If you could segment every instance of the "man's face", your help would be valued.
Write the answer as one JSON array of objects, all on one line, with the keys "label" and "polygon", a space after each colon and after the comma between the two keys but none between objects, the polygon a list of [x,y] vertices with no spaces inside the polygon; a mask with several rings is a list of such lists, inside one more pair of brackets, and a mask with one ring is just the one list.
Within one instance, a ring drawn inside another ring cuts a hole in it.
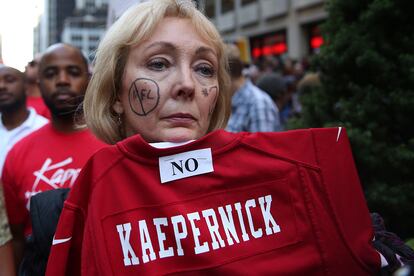
[{"label": "man's face", "polygon": [[19,71],[13,68],[5,66],[0,66],[0,112],[4,112],[11,111],[15,110],[25,103],[26,98],[25,93],[24,79],[23,74]]},{"label": "man's face", "polygon": [[28,62],[28,63],[25,68],[25,73],[24,71],[26,78],[26,82],[30,84],[35,84],[37,83],[38,73],[38,69],[41,56],[40,54],[37,54],[32,61]]},{"label": "man's face", "polygon": [[50,110],[53,116],[63,118],[72,117],[83,100],[84,95],[88,84],[89,78],[88,70],[84,61],[79,51],[66,45],[58,45],[45,53],[41,61],[39,69],[39,84],[43,99]]}]

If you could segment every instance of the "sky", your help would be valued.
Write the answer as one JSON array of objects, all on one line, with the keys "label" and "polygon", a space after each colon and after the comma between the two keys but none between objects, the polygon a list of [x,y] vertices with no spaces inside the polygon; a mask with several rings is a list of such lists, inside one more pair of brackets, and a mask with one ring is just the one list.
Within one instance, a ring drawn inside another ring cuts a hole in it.
[{"label": "sky", "polygon": [[0,0],[0,31],[2,43],[2,53],[3,63],[8,66],[14,67],[23,71],[26,64],[33,59],[33,29],[43,9],[43,0]]}]

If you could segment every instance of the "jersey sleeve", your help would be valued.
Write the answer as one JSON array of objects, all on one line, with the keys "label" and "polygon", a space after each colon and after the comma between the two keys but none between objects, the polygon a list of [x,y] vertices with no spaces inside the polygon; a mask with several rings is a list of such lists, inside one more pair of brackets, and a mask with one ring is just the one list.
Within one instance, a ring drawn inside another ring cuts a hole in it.
[{"label": "jersey sleeve", "polygon": [[81,266],[84,261],[82,258],[82,248],[84,237],[85,227],[85,223],[87,216],[87,208],[89,199],[91,195],[92,186],[89,175],[89,167],[87,163],[81,172],[69,194],[67,199],[64,204],[53,239],[46,271],[46,275],[81,275]]},{"label": "jersey sleeve", "polygon": [[84,221],[82,211],[75,206],[65,203],[64,207],[61,214],[55,234],[53,238],[52,245],[47,267],[46,275],[80,275],[81,249],[83,235]]},{"label": "jersey sleeve", "polygon": [[19,162],[17,160],[17,153],[12,149],[8,154],[3,168],[2,177],[2,181],[4,189],[4,196],[6,205],[6,209],[9,221],[9,224],[13,225],[16,224],[22,224],[26,222],[28,218],[29,214],[26,208],[24,200],[18,196],[18,192],[21,188],[18,182],[19,177],[18,174],[18,170],[16,166]]},{"label": "jersey sleeve", "polygon": [[351,251],[361,264],[366,264],[372,267],[379,267],[380,257],[371,244],[374,235],[370,216],[353,158],[349,141],[346,132],[344,128],[329,128],[325,129],[312,130],[312,134],[315,152],[316,160],[320,167],[328,201],[331,207],[331,214],[340,234]]}]

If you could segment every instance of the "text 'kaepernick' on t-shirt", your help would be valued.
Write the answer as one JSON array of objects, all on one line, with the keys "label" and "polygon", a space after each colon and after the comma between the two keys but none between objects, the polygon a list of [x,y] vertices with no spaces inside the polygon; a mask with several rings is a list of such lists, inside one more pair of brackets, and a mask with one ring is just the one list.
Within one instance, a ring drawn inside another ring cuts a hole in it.
[{"label": "text 'kaepernick' on t-shirt", "polygon": [[108,241],[117,241],[108,243],[107,249],[112,256],[114,269],[121,271],[128,266],[144,266],[142,271],[148,268],[151,262],[161,262],[165,259],[170,258],[174,260],[182,259],[186,260],[180,269],[187,269],[192,266],[205,266],[204,259],[196,256],[204,254],[220,254],[222,262],[263,252],[298,242],[300,240],[293,210],[290,200],[289,190],[280,189],[284,180],[280,180],[252,187],[248,189],[237,189],[231,191],[233,201],[229,201],[228,193],[213,194],[203,197],[164,206],[142,208],[124,213],[111,216],[103,221],[104,232]]},{"label": "text 'kaepernick' on t-shirt", "polygon": [[92,157],[82,170],[64,206],[55,235],[46,275],[158,275],[187,273],[193,275],[205,274],[234,275],[246,274],[267,275],[374,275],[380,269],[380,257],[371,244],[373,233],[369,214],[358,179],[345,131],[337,128],[304,130],[275,133],[242,133],[234,134],[223,131],[216,131],[188,144],[170,148],[153,148],[139,135],[130,137],[114,146],[101,150]]}]

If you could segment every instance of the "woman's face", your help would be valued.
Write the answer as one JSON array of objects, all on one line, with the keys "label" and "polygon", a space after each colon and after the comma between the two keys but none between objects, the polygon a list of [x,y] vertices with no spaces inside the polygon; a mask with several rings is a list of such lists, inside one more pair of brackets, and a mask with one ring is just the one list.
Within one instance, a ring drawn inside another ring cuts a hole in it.
[{"label": "woman's face", "polygon": [[127,136],[139,133],[148,142],[166,141],[171,142],[180,142],[199,138],[207,132],[211,116],[215,106],[219,91],[217,71],[219,63],[216,52],[211,43],[205,40],[197,33],[190,20],[170,17],[166,17],[161,21],[150,38],[137,46],[131,48],[126,64],[122,81],[122,89],[119,101],[115,103],[114,110],[118,113],[123,113],[124,124]]}]

